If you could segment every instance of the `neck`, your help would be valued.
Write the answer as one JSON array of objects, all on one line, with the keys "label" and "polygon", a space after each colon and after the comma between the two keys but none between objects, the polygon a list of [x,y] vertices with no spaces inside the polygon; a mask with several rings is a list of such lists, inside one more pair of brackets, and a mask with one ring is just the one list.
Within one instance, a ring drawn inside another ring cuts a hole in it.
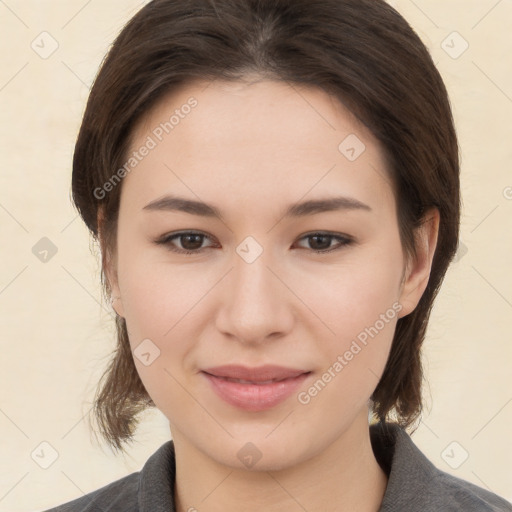
[{"label": "neck", "polygon": [[360,512],[378,512],[386,490],[387,476],[376,460],[371,445],[366,411],[340,436],[313,457],[296,465],[276,471],[248,471],[220,464],[195,448],[182,433],[173,431],[176,459],[175,503],[177,512],[227,512],[241,510],[252,512],[264,510],[270,512],[304,510],[311,512],[336,512],[356,510]]}]

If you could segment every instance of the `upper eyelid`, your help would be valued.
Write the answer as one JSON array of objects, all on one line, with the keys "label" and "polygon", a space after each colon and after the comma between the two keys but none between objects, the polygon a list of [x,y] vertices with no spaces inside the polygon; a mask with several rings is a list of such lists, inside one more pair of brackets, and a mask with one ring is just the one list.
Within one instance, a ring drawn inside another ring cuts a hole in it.
[{"label": "upper eyelid", "polygon": [[[190,230],[186,231],[180,231],[168,233],[157,239],[156,242],[163,244],[180,238],[180,236],[193,235],[199,235],[211,240],[215,238],[205,232],[199,231]],[[334,238],[340,239],[344,239],[348,242],[353,242],[354,238],[352,236],[342,233],[332,232],[330,231],[315,230],[304,233],[296,239],[299,240],[317,235],[326,236],[330,236]],[[209,247],[203,247],[193,252],[196,252]]]},{"label": "upper eyelid", "polygon": [[[204,236],[208,238],[216,238],[203,231],[185,230],[181,231],[171,232],[167,233],[157,238],[163,240],[168,239],[173,237],[177,237],[180,235],[187,235],[191,234]],[[303,233],[299,238],[303,238],[309,236],[319,235],[332,236],[337,236],[349,238],[353,238],[350,235],[342,233],[325,230],[314,230]]]}]

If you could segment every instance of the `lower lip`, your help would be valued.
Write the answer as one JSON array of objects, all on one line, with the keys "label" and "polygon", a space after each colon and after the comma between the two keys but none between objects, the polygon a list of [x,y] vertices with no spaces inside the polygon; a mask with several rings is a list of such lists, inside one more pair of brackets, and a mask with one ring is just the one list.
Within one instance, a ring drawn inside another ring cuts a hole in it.
[{"label": "lower lip", "polygon": [[309,375],[309,373],[302,374],[296,377],[266,384],[247,384],[234,382],[202,372],[212,386],[217,395],[229,404],[248,411],[261,411],[269,409],[277,405],[283,401],[299,388],[304,381]]}]

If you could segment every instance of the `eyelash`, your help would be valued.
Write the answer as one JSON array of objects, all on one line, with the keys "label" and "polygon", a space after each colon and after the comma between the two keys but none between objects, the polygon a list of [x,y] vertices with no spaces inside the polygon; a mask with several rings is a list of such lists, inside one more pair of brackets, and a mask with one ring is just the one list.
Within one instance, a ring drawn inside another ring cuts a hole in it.
[{"label": "eyelash", "polygon": [[[162,237],[154,242],[158,245],[164,245],[171,251],[181,254],[190,255],[196,255],[201,253],[210,247],[205,247],[192,251],[184,249],[180,249],[172,245],[172,240],[189,235],[193,235],[211,238],[203,232],[185,231],[182,232],[175,233]],[[342,244],[337,247],[325,250],[319,250],[311,249],[311,251],[320,254],[324,254],[339,250],[344,247],[351,245],[355,241],[348,236],[344,236],[327,232],[314,232],[301,237],[299,240],[310,238],[317,236],[326,237],[337,240]]]}]

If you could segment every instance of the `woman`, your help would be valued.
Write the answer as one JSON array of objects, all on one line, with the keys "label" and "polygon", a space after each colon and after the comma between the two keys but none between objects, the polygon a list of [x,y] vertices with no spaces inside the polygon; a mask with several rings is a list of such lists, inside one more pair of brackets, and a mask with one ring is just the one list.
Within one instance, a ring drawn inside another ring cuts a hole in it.
[{"label": "woman", "polygon": [[53,510],[244,511],[367,511],[512,510],[512,506],[499,496],[437,469],[415,446],[406,431],[421,415],[421,348],[433,302],[457,247],[460,212],[459,155],[447,91],[424,45],[403,18],[382,0],[189,0],[152,0],[131,20],[117,38],[93,85],[76,146],[73,164],[73,199],[85,223],[101,244],[104,290],[117,314],[118,347],[95,401],[95,410],[102,434],[119,451],[135,432],[137,414],[149,406],[159,408],[169,420],[171,437],[137,472]]}]

